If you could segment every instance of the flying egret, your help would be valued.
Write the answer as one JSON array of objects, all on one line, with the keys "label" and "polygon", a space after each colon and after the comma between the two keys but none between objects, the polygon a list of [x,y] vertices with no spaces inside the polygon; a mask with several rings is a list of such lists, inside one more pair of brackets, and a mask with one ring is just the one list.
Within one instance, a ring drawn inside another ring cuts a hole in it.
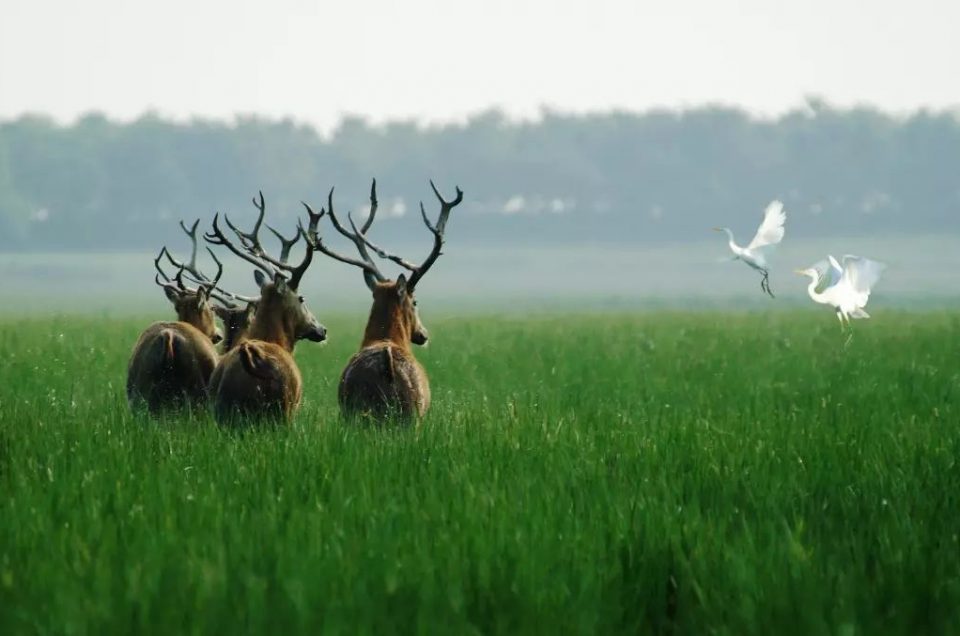
[{"label": "flying egret", "polygon": [[786,217],[782,202],[778,200],[772,200],[765,209],[763,220],[751,242],[744,248],[735,243],[733,233],[729,228],[723,227],[713,228],[714,231],[725,232],[729,239],[729,246],[734,255],[733,260],[741,260],[762,274],[761,289],[772,297],[774,297],[769,285],[769,268],[767,256],[782,240],[785,232],[784,225]]},{"label": "flying egret", "polygon": [[[871,317],[864,310],[873,287],[886,267],[883,263],[852,255],[843,256],[841,265],[831,254],[826,262],[822,261],[809,268],[795,272],[811,279],[808,289],[809,297],[816,302],[833,306],[843,329],[849,323],[851,318],[858,319]],[[817,288],[823,280],[828,281],[822,292],[818,292]]]}]

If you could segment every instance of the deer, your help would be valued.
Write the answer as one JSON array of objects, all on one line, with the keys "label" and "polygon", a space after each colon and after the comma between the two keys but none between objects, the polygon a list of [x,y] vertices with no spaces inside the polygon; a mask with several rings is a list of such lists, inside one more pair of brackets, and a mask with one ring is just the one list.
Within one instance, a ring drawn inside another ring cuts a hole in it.
[{"label": "deer", "polygon": [[247,338],[257,306],[258,299],[246,299],[245,304],[238,305],[228,301],[213,307],[214,312],[223,324],[223,338],[221,342],[221,353],[225,354]]},{"label": "deer", "polygon": [[[182,220],[180,224],[193,242],[192,255],[188,265],[175,260],[164,245],[154,262],[157,272],[155,280],[173,304],[177,315],[177,322],[156,322],[143,331],[134,346],[128,365],[126,392],[132,410],[137,410],[144,404],[153,416],[166,410],[183,406],[202,407],[207,399],[207,383],[219,357],[214,345],[223,338],[216,326],[211,300],[223,272],[222,264],[212,251],[208,249],[218,268],[216,276],[210,281],[196,266],[197,244],[196,235],[199,218],[188,231]],[[164,256],[178,267],[178,273],[171,279],[160,264]],[[189,272],[197,284],[194,289],[184,283],[184,272]]]},{"label": "deer", "polygon": [[[219,304],[212,306],[213,313],[223,322],[221,353],[225,354],[244,338],[251,325],[258,298],[236,294],[228,291],[211,281],[196,267],[197,234],[198,218],[189,231],[181,221],[181,227],[193,243],[193,249],[189,263],[176,260],[168,250],[161,250],[161,255],[165,255],[170,264],[179,270],[185,271],[189,280],[207,287],[210,297],[215,298]],[[169,279],[155,261],[159,274],[169,283]]]},{"label": "deer", "polygon": [[[260,213],[251,232],[240,231],[224,214],[225,222],[235,235],[239,245],[230,239],[220,226],[220,214],[215,214],[211,231],[204,235],[209,244],[223,246],[255,267],[254,276],[261,293],[254,306],[248,303],[248,310],[253,312],[252,324],[247,332],[240,335],[215,367],[210,382],[210,391],[214,417],[220,424],[237,424],[239,417],[256,420],[290,421],[302,401],[302,375],[292,355],[296,343],[302,339],[322,343],[326,338],[326,330],[311,313],[298,289],[303,276],[312,263],[315,247],[313,238],[299,221],[293,238],[287,239],[267,224],[268,229],[280,239],[282,245],[279,257],[273,257],[264,249],[259,236],[265,215],[265,203],[262,192],[252,201]],[[295,266],[288,263],[290,251],[302,237],[306,245],[304,258]]]},{"label": "deer", "polygon": [[[329,192],[326,214],[337,232],[354,244],[360,259],[344,256],[329,248],[317,233],[315,240],[317,250],[338,261],[361,268],[366,285],[374,298],[359,351],[351,357],[341,375],[338,390],[338,400],[342,415],[355,420],[362,418],[382,424],[392,417],[402,424],[421,418],[429,409],[431,401],[430,383],[426,371],[413,354],[412,345],[427,345],[429,335],[419,316],[415,292],[418,284],[442,253],[446,226],[451,210],[462,202],[463,193],[458,186],[453,200],[445,200],[431,180],[430,185],[441,206],[437,223],[431,224],[421,200],[420,211],[424,223],[433,236],[433,247],[424,261],[418,265],[384,250],[369,239],[367,234],[375,219],[378,205],[375,178],[371,184],[369,214],[359,228],[348,213],[349,231],[337,218],[333,203],[333,189]],[[394,281],[384,277],[370,253],[399,265],[409,273],[409,278],[402,272]],[[315,228],[325,211],[316,214],[307,206],[311,228]]]}]

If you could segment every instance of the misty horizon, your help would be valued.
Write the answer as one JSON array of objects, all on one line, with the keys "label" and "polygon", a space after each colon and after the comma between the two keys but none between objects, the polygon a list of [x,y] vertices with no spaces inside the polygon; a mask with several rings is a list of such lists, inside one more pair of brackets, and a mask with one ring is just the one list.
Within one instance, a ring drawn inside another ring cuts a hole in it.
[{"label": "misty horizon", "polygon": [[479,120],[494,119],[513,126],[535,126],[550,118],[579,119],[626,116],[634,117],[663,116],[681,118],[685,116],[709,111],[731,113],[753,122],[774,124],[795,117],[815,117],[820,110],[843,114],[867,113],[901,122],[917,116],[951,117],[960,121],[960,99],[955,103],[936,106],[920,105],[903,109],[888,109],[879,104],[864,101],[847,105],[835,104],[820,95],[804,95],[797,103],[775,113],[756,111],[745,105],[711,100],[693,104],[671,104],[653,105],[643,108],[613,107],[582,110],[566,109],[543,103],[532,114],[512,113],[495,104],[481,106],[460,116],[446,119],[419,118],[415,116],[396,116],[382,119],[365,112],[342,112],[331,126],[322,127],[292,115],[251,112],[237,112],[223,115],[189,114],[177,115],[158,108],[148,107],[133,115],[120,116],[95,108],[64,117],[38,110],[25,111],[15,115],[0,116],[0,125],[35,120],[53,123],[57,128],[73,128],[87,120],[103,120],[111,124],[128,125],[144,120],[153,120],[176,125],[206,124],[221,125],[232,128],[251,122],[271,124],[291,124],[297,128],[311,131],[321,140],[328,141],[346,126],[358,123],[373,129],[387,129],[397,126],[412,126],[422,131],[464,128]]}]

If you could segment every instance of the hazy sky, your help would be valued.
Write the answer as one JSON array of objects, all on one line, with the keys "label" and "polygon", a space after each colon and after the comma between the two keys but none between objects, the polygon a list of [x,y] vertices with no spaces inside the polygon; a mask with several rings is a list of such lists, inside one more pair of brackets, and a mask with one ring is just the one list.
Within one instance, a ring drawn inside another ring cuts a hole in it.
[{"label": "hazy sky", "polygon": [[414,117],[432,121],[458,119],[495,105],[516,116],[534,116],[542,106],[569,111],[691,106],[711,102],[741,106],[771,116],[801,104],[805,95],[818,95],[841,107],[865,102],[892,111],[960,105],[960,37],[960,2],[928,0],[695,1],[691,0],[561,2],[557,0],[407,0],[400,2],[274,0],[270,2],[187,0],[140,2],[132,0],[0,0],[0,120],[30,111],[46,113],[66,122],[91,109],[127,120],[149,109],[180,118],[196,115],[227,118],[238,113],[294,118],[327,129],[345,113],[363,114],[374,120]]}]

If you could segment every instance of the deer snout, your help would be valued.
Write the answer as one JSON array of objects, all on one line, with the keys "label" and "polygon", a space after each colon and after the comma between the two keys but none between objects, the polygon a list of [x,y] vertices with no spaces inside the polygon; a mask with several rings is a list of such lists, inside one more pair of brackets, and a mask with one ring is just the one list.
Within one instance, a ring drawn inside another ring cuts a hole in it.
[{"label": "deer snout", "polygon": [[318,323],[311,326],[311,328],[304,334],[304,338],[314,342],[322,342],[326,340],[327,332],[326,328]]},{"label": "deer snout", "polygon": [[429,335],[426,329],[420,329],[414,331],[411,337],[412,342],[417,345],[426,345],[429,339]]},{"label": "deer snout", "polygon": [[223,339],[223,335],[221,329],[217,328],[211,338],[212,344],[216,344],[220,343]]}]

